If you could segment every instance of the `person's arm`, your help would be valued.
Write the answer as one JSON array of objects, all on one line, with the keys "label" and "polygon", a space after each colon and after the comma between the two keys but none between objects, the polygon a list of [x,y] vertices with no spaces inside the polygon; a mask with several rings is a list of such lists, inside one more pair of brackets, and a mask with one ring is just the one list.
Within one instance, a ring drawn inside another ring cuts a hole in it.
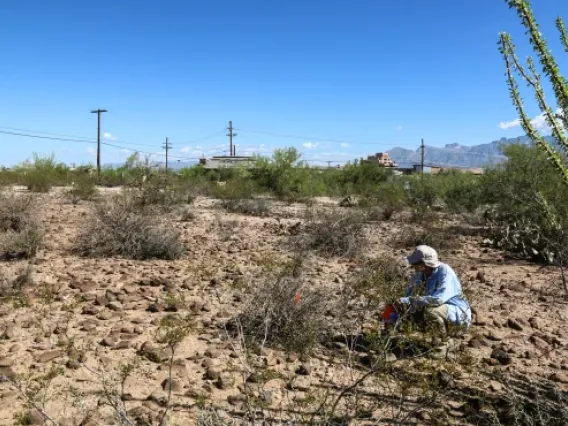
[{"label": "person's arm", "polygon": [[432,294],[430,295],[418,297],[407,297],[401,299],[401,303],[405,303],[412,304],[416,306],[440,306],[456,295],[456,290],[455,276],[448,274],[446,269],[441,269],[438,274],[438,281]]},{"label": "person's arm", "polygon": [[422,273],[420,272],[412,276],[406,291],[405,296],[399,299],[399,303],[408,304],[409,300],[412,295],[414,291],[416,286],[420,284],[422,281]]}]

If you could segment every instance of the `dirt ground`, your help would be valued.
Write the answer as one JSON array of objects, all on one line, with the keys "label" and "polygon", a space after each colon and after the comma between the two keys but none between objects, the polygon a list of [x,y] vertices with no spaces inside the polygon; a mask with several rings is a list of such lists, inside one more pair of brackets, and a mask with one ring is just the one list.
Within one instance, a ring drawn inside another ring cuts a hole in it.
[{"label": "dirt ground", "polygon": [[[351,384],[366,371],[353,360],[363,355],[351,353],[338,341],[332,350],[323,350],[306,360],[265,348],[256,361],[264,362],[262,379],[252,377],[253,365],[245,358],[238,340],[228,338],[224,325],[242,308],[242,296],[237,289],[261,276],[268,259],[285,259],[286,249],[280,244],[288,229],[301,220],[302,205],[278,205],[268,217],[252,217],[222,212],[211,199],[198,198],[192,207],[195,219],[181,223],[174,214],[163,218],[168,224],[181,232],[188,254],[176,261],[136,261],[121,259],[85,259],[70,255],[68,250],[88,217],[90,201],[72,205],[60,192],[41,196],[40,218],[45,231],[45,246],[32,261],[3,262],[0,267],[5,275],[13,276],[28,268],[33,284],[25,289],[29,299],[23,306],[11,300],[0,305],[0,425],[18,424],[16,418],[30,409],[26,399],[15,383],[25,389],[27,376],[38,377],[57,367],[54,378],[40,387],[46,413],[61,425],[119,425],[113,410],[104,405],[107,389],[120,389],[120,370],[134,361],[138,368],[124,383],[123,399],[130,415],[140,424],[161,412],[167,399],[168,355],[155,337],[159,318],[168,315],[161,302],[167,293],[182,295],[197,320],[197,326],[176,350],[172,377],[172,411],[169,425],[192,425],[203,412],[221,418],[237,417],[243,413],[245,380],[254,387],[254,395],[273,416],[284,412],[292,425],[305,404],[317,402],[320,394]],[[458,388],[467,385],[493,397],[507,392],[516,377],[524,377],[535,383],[549,383],[564,393],[568,388],[568,353],[565,332],[568,321],[567,297],[563,296],[559,270],[507,259],[504,254],[484,247],[480,236],[461,236],[459,248],[443,253],[443,260],[457,270],[474,309],[474,322],[468,334],[459,341],[460,352],[471,359],[469,368],[445,361],[430,361],[452,374],[448,387]],[[356,266],[348,259],[332,259],[310,256],[309,283],[329,286],[330,296],[347,284]],[[373,259],[390,254],[402,260],[408,251],[392,248],[392,237],[407,225],[396,221],[368,224],[367,233],[371,243],[365,255]],[[407,424],[432,424],[432,414],[426,406],[409,414]],[[445,409],[456,424],[462,423],[466,410],[463,403],[448,403]],[[365,419],[351,424],[382,424],[381,416],[387,416],[385,403]],[[366,389],[378,399],[398,394],[386,385],[383,389]],[[419,392],[414,400],[410,396],[404,413],[412,412],[420,400]],[[42,416],[32,410],[28,423],[43,424]],[[411,360],[399,366],[408,370],[427,361]],[[333,200],[319,200],[319,204],[333,205]],[[496,378],[510,377],[510,382]]]}]

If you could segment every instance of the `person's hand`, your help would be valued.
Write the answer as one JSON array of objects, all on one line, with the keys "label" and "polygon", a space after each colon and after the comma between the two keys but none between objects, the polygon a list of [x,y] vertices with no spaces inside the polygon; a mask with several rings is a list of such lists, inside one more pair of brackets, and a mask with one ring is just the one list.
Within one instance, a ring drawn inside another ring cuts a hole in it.
[{"label": "person's hand", "polygon": [[405,299],[407,298],[401,298],[399,299],[394,301],[393,305],[396,311],[396,312],[400,313],[404,311],[405,303],[406,305]]}]

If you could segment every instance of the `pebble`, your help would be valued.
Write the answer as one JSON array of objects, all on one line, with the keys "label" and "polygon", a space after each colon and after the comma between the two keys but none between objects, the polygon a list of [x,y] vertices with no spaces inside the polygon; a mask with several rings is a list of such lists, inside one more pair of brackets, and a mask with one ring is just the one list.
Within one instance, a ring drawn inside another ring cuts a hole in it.
[{"label": "pebble", "polygon": [[62,357],[64,354],[64,352],[59,350],[54,350],[52,351],[44,352],[36,357],[36,361],[40,363],[46,363],[58,358]]},{"label": "pebble", "polygon": [[96,316],[98,319],[106,321],[106,320],[110,320],[113,316],[113,315],[110,311],[106,310],[103,310]]},{"label": "pebble", "polygon": [[508,365],[512,363],[512,359],[509,353],[508,353],[502,349],[498,348],[496,348],[492,351],[491,356],[491,358],[496,360],[502,365]]}]

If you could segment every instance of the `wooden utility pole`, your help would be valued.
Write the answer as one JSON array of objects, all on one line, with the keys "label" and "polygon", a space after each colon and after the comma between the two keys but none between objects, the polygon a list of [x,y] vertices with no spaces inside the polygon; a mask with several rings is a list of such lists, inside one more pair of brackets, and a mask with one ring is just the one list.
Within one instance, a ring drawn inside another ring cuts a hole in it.
[{"label": "wooden utility pole", "polygon": [[96,110],[92,110],[91,113],[96,113],[98,117],[97,143],[97,178],[100,179],[101,161],[101,113],[109,112],[107,110],[103,109],[98,109]]},{"label": "wooden utility pole", "polygon": [[424,174],[424,170],[425,154],[425,150],[424,139],[422,139],[421,142],[421,173]]},{"label": "wooden utility pole", "polygon": [[229,136],[230,144],[229,156],[234,156],[233,141],[233,137],[237,136],[237,134],[233,132],[233,128],[232,121],[229,121],[229,127],[226,129],[230,132],[226,135]]},{"label": "wooden utility pole", "polygon": [[166,176],[168,173],[168,167],[169,151],[172,147],[172,146],[169,142],[167,137],[165,143],[163,146],[166,152],[166,162],[165,166],[166,170]]}]

